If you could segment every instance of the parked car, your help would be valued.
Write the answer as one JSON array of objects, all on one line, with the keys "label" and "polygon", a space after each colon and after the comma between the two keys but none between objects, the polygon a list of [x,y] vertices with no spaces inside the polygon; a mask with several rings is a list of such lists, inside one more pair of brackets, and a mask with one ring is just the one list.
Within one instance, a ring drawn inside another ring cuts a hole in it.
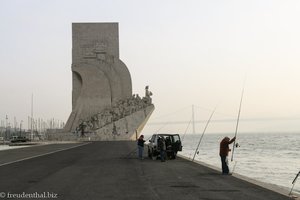
[{"label": "parked car", "polygon": [[158,147],[158,141],[160,137],[163,137],[165,141],[166,145],[166,153],[168,158],[172,158],[175,159],[178,151],[182,151],[182,145],[179,134],[153,134],[150,140],[149,139],[148,150],[148,157],[154,159],[156,159],[159,155],[160,157],[160,150]]},{"label": "parked car", "polygon": [[26,142],[31,141],[27,138],[22,136],[12,136],[10,140],[11,143],[24,142]]}]

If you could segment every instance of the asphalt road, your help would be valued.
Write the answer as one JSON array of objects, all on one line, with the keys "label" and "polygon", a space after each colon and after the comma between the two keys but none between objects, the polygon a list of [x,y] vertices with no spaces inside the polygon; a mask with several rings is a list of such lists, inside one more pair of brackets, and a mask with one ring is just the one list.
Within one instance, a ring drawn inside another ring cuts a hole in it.
[{"label": "asphalt road", "polygon": [[[12,161],[12,156],[16,160],[20,160],[17,155],[23,155],[22,161],[5,164],[0,167],[0,198],[9,196],[12,199],[26,199],[24,198],[16,198],[26,195],[43,195],[52,199],[61,199],[65,200],[80,199],[102,200],[111,199],[131,199],[156,200],[160,199],[185,200],[276,200],[288,200],[289,198],[284,196],[231,176],[225,176],[214,170],[186,160],[181,158],[164,162],[156,161],[150,159],[138,160],[136,154],[136,146],[135,142],[95,142],[62,151],[63,147],[59,147],[60,151],[55,150],[55,146],[50,148],[49,145],[37,147],[31,147],[30,151],[36,155],[36,151],[46,155],[23,160],[27,156],[31,157],[28,152],[24,155],[25,149],[15,149],[12,153],[8,151],[0,153],[0,159],[3,163],[8,160]],[[48,151],[57,153],[45,154]]]}]

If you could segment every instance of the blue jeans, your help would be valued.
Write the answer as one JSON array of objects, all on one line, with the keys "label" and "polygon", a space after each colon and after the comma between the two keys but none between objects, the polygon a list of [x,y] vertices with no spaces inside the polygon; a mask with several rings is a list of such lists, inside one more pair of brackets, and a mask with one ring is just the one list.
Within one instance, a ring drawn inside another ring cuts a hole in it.
[{"label": "blue jeans", "polygon": [[219,156],[221,157],[222,167],[222,173],[224,174],[228,174],[229,173],[229,169],[227,163],[227,158],[226,160],[227,156]]},{"label": "blue jeans", "polygon": [[138,145],[138,158],[143,159],[143,153],[144,147]]}]

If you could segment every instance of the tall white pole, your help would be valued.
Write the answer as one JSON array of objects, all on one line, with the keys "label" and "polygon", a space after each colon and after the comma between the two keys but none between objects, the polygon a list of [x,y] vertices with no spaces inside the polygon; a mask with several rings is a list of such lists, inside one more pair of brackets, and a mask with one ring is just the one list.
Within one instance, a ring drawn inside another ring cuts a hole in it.
[{"label": "tall white pole", "polygon": [[32,92],[31,103],[31,134],[30,139],[33,139],[33,94]]}]

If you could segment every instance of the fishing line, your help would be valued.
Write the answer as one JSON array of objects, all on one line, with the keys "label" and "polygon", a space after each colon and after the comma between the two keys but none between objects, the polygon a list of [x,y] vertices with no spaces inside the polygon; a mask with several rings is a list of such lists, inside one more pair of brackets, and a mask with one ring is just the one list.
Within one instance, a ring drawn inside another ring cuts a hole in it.
[{"label": "fishing line", "polygon": [[188,123],[188,125],[186,129],[182,138],[182,142],[183,142],[188,129],[192,120],[192,117],[191,119]]},{"label": "fishing line", "polygon": [[157,133],[163,128],[171,122],[168,122],[164,123],[156,132],[155,130],[155,134],[159,134]]},{"label": "fishing line", "polygon": [[190,105],[188,106],[186,106],[173,112],[162,115],[155,118],[152,118],[152,121],[155,120],[167,117],[171,115],[176,114],[181,111],[186,109],[190,107]]},{"label": "fishing line", "polygon": [[207,122],[203,132],[200,139],[194,154],[192,161],[194,161],[195,157],[197,153],[201,142],[207,128],[209,123],[210,123],[210,121],[216,109],[216,107],[211,114]]}]

